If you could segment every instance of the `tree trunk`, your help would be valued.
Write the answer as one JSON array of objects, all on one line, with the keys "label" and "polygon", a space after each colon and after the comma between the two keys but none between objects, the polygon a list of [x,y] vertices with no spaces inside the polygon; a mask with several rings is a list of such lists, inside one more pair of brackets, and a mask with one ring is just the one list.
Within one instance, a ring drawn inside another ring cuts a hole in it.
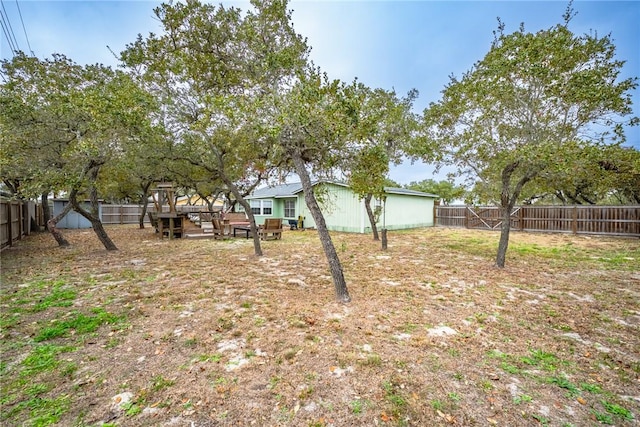
[{"label": "tree trunk", "polygon": [[48,198],[49,193],[48,192],[46,193],[42,193],[41,197],[41,201],[43,217],[44,226],[47,231],[48,229],[48,223],[51,218],[51,211],[49,207]]},{"label": "tree trunk", "polygon": [[531,169],[517,182],[512,192],[510,188],[513,172],[517,169],[520,163],[517,161],[506,166],[502,172],[502,184],[501,201],[502,217],[501,232],[496,260],[496,266],[500,268],[504,268],[506,259],[506,254],[508,247],[511,224],[510,223],[511,213],[520,194],[524,185],[537,176],[539,170]]},{"label": "tree trunk", "polygon": [[[66,247],[70,246],[69,242],[66,239],[62,234],[56,227],[57,223],[72,210],[72,204],[69,202],[63,209],[59,214],[52,218],[47,221],[47,228],[54,238],[60,247]],[[74,191],[71,192],[74,193]]]},{"label": "tree trunk", "polygon": [[313,192],[313,189],[309,174],[305,166],[304,161],[299,153],[295,152],[292,157],[296,171],[301,180],[303,190],[306,204],[309,209],[317,227],[318,232],[330,269],[333,280],[337,300],[343,303],[347,303],[351,301],[344,276],[342,266],[335,248],[333,244],[323,215]]},{"label": "tree trunk", "polygon": [[99,217],[99,204],[95,184],[97,180],[100,165],[95,165],[89,169],[89,178],[91,183],[90,196],[90,202],[91,210],[87,211],[81,207],[77,200],[77,195],[74,191],[70,197],[70,202],[73,206],[74,210],[84,217],[89,220],[96,235],[107,251],[119,250],[107,234]]},{"label": "tree trunk", "polygon": [[140,204],[142,207],[141,215],[139,217],[139,229],[145,229],[144,223],[148,208],[148,202],[149,190],[153,182],[149,181],[141,185],[141,189],[144,191],[140,199]]},{"label": "tree trunk", "polygon": [[231,191],[236,199],[235,201],[241,205],[244,209],[246,214],[248,217],[250,224],[251,231],[253,236],[254,252],[256,256],[264,256],[261,248],[260,239],[258,232],[258,226],[256,225],[255,218],[252,211],[249,203],[245,200],[237,186],[230,181],[223,178],[223,181]]},{"label": "tree trunk", "polygon": [[98,214],[99,210],[97,200],[91,200],[91,212],[87,211],[81,207],[76,198],[75,197],[70,201],[73,205],[73,209],[85,218],[89,220],[96,235],[105,248],[106,250],[113,251],[118,249],[114,242],[110,238],[106,232]]},{"label": "tree trunk", "polygon": [[379,239],[378,230],[377,228],[375,216],[370,204],[372,199],[372,195],[373,194],[369,193],[365,195],[364,200],[365,208],[368,216],[372,231],[373,235],[373,240],[378,241]]},{"label": "tree trunk", "polygon": [[510,231],[510,219],[512,208],[508,206],[501,206],[502,220],[501,228],[501,232],[498,249],[496,260],[496,266],[503,268],[505,265],[506,257],[506,253],[508,248]]}]

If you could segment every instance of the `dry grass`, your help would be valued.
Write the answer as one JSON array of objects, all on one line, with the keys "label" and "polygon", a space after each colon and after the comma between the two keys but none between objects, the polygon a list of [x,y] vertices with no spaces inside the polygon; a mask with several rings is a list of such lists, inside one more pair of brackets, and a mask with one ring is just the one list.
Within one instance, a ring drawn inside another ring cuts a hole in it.
[{"label": "dry grass", "polygon": [[[319,426],[426,425],[578,426],[603,424],[636,425],[640,411],[640,240],[513,233],[505,270],[492,267],[498,235],[488,232],[436,228],[390,233],[389,250],[383,253],[368,235],[332,234],[342,261],[353,302],[345,306],[334,302],[333,288],[317,236],[313,231],[286,232],[282,240],[263,243],[265,257],[254,258],[251,240],[159,240],[152,231],[126,227],[107,228],[120,250],[107,254],[91,231],[67,231],[73,248],[60,250],[48,234],[35,235],[2,253],[1,325],[2,423],[9,425],[142,425],[207,426],[212,425]],[[102,326],[94,330],[81,327],[92,322]]]}]

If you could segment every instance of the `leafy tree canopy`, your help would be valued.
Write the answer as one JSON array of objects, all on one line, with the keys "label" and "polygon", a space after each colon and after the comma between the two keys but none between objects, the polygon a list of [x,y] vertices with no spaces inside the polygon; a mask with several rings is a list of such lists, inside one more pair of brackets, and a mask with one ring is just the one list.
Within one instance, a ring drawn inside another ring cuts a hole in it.
[{"label": "leafy tree canopy", "polygon": [[452,77],[439,102],[431,104],[424,113],[425,140],[412,146],[412,153],[437,164],[455,166],[459,174],[483,182],[503,210],[503,226],[496,264],[503,267],[508,241],[510,211],[519,199],[525,186],[548,171],[570,174],[576,160],[573,155],[577,144],[587,144],[597,147],[625,142],[624,126],[638,124],[638,118],[631,118],[631,90],[637,86],[637,78],[619,79],[623,61],[617,58],[611,36],[600,37],[595,34],[576,35],[567,27],[574,11],[569,5],[563,23],[536,33],[525,32],[523,25],[518,32],[506,35],[501,22],[488,54],[460,79]]}]

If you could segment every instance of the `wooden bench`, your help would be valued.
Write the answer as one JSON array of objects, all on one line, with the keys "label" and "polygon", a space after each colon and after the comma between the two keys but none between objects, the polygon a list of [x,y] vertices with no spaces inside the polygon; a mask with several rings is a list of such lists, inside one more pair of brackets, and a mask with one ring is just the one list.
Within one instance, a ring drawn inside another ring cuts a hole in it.
[{"label": "wooden bench", "polygon": [[259,235],[261,240],[267,240],[270,238],[277,240],[282,238],[282,231],[283,233],[282,224],[282,218],[266,218],[264,224],[260,226],[259,231]]},{"label": "wooden bench", "polygon": [[244,212],[233,212],[229,213],[226,213],[221,216],[226,224],[236,225],[245,224],[249,224],[249,220]]}]

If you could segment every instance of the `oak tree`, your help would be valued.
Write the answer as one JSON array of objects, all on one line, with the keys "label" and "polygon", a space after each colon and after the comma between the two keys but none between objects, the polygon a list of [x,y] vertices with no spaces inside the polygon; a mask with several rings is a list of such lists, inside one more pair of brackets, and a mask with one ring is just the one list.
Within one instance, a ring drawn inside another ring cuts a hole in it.
[{"label": "oak tree", "polygon": [[637,123],[637,118],[627,118],[631,113],[631,90],[637,86],[637,78],[620,79],[620,73],[624,62],[616,57],[615,46],[610,35],[601,37],[596,34],[575,35],[568,27],[574,11],[568,6],[563,23],[535,33],[526,32],[523,26],[512,34],[504,34],[504,25],[500,23],[489,52],[459,79],[453,77],[445,88],[440,101],[431,104],[424,112],[424,125],[428,143],[416,144],[412,152],[439,165],[453,165],[459,173],[488,183],[502,211],[501,233],[496,259],[496,266],[504,267],[510,232],[510,215],[524,188],[548,169],[560,167],[567,175],[577,159],[573,158],[571,148],[577,140],[598,147],[623,142],[625,126]]}]

